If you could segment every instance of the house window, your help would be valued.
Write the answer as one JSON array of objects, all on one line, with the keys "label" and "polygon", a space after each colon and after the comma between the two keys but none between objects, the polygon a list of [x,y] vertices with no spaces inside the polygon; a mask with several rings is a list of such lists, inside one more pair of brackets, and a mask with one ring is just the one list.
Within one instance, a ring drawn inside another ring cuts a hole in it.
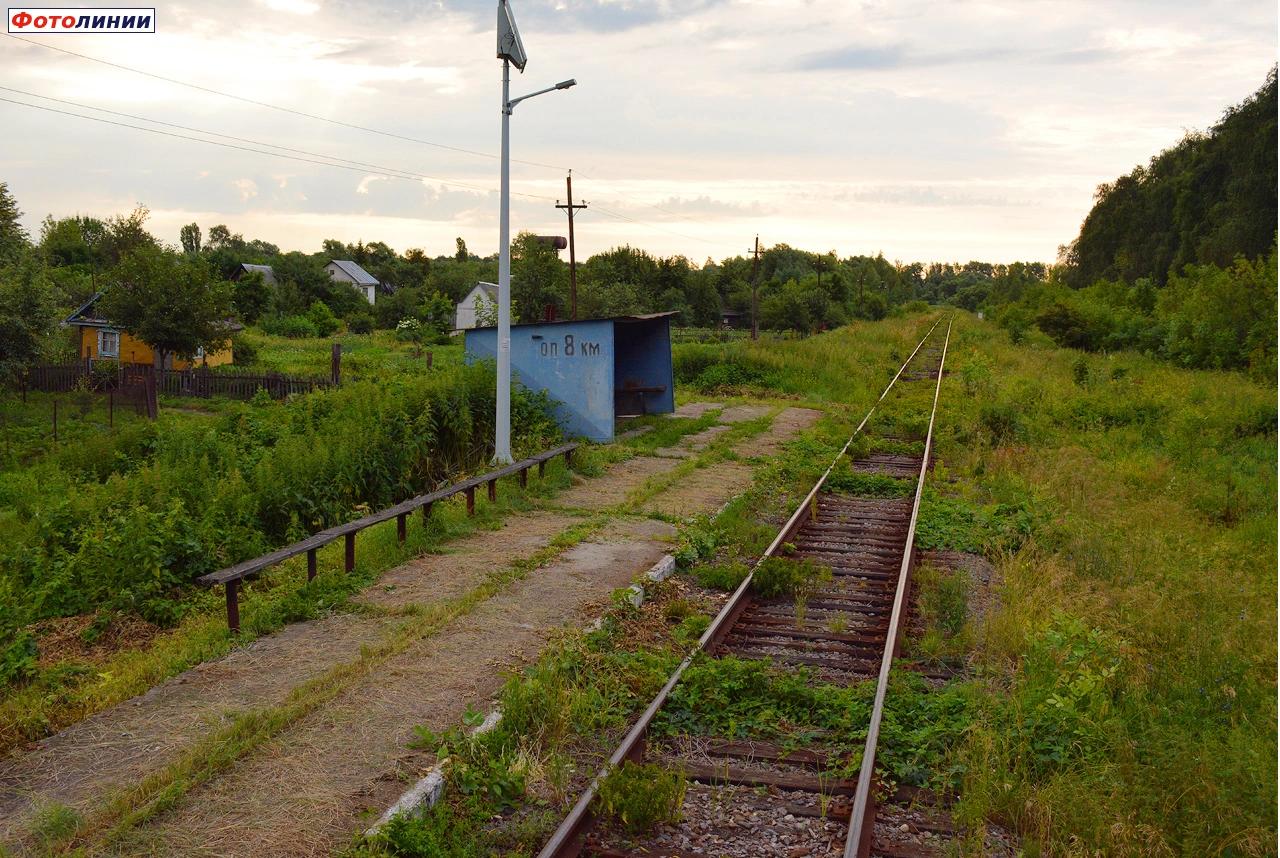
[{"label": "house window", "polygon": [[118,358],[119,354],[119,333],[115,331],[101,330],[98,333],[98,356],[101,358]]}]

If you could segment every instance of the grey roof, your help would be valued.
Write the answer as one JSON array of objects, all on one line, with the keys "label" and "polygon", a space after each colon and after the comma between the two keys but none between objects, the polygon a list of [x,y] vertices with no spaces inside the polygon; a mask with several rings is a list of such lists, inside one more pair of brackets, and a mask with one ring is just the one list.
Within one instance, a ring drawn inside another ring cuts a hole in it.
[{"label": "grey roof", "polygon": [[476,286],[484,292],[488,298],[495,302],[499,299],[499,288],[497,284],[482,281],[478,281]]},{"label": "grey roof", "polygon": [[275,286],[276,282],[272,266],[259,264],[241,263],[241,268],[243,272],[248,273],[257,272],[262,274],[264,283]]},{"label": "grey roof", "polygon": [[336,266],[357,284],[363,286],[378,285],[380,281],[355,262],[347,260],[330,260],[330,263]]}]

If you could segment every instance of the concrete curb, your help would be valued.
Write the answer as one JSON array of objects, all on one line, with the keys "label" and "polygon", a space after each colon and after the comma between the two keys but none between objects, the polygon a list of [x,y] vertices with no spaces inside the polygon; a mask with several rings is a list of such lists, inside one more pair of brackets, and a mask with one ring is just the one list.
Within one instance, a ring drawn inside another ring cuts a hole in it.
[{"label": "concrete curb", "polygon": [[[435,805],[442,796],[445,784],[442,766],[438,764],[433,767],[401,796],[365,833],[366,838],[373,837],[394,818],[401,815],[420,815]],[[676,571],[675,557],[667,553],[645,573],[645,581],[656,583],[666,580]],[[501,720],[502,715],[500,709],[494,709],[470,734],[473,738],[493,730]],[[636,607],[643,605],[646,596],[643,584],[633,584],[627,590],[626,600]],[[598,630],[604,621],[600,617],[587,627],[587,632]]]},{"label": "concrete curb", "polygon": [[[365,833],[366,838],[373,837],[395,817],[403,815],[420,815],[435,805],[442,797],[445,784],[442,765],[438,764],[433,767],[396,801]],[[501,720],[502,714],[498,708],[488,714],[482,722],[470,734],[473,738],[488,732],[494,728]]]}]

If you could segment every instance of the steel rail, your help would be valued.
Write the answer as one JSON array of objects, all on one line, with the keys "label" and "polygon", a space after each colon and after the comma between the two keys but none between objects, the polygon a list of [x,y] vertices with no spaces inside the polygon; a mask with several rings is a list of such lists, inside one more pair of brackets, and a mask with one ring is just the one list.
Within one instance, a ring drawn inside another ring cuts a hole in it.
[{"label": "steel rail", "polygon": [[932,444],[936,415],[953,318],[948,326],[939,363],[932,407],[906,540],[884,652],[882,658],[864,752],[849,822],[844,858],[867,858],[872,844],[875,814],[868,814],[877,745],[890,673],[896,652],[901,622],[907,601],[914,550],[914,538]]},{"label": "steel rail", "polygon": [[[592,821],[590,806],[596,796],[601,780],[628,759],[638,761],[644,752],[644,741],[651,722],[666,701],[671,691],[699,653],[705,651],[709,643],[721,637],[744,606],[754,569],[741,583],[700,638],[696,646],[682,661],[633,726],[606,764],[592,781],[538,854],[538,858],[572,858],[580,853]],[[772,556],[787,538],[798,528],[821,488],[844,455],[911,362],[942,321],[941,316],[919,342],[889,382],[814,486],[801,502],[762,556]]]}]

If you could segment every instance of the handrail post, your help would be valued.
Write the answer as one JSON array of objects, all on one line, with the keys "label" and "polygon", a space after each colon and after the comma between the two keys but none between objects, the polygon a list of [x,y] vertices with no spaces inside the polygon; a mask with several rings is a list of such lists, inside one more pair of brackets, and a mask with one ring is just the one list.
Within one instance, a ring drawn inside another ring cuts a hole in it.
[{"label": "handrail post", "polygon": [[407,521],[406,523],[407,513],[402,513],[397,516],[397,538],[399,543],[402,544],[406,541]]},{"label": "handrail post", "polygon": [[226,595],[226,602],[228,626],[231,633],[237,636],[240,632],[240,619],[238,607],[238,580],[233,579],[227,581],[225,585]]},{"label": "handrail post", "polygon": [[489,502],[496,502],[496,478],[488,481],[487,486],[487,491]]},{"label": "handrail post", "polygon": [[355,567],[355,540],[356,534],[354,531],[345,534],[345,554],[344,561],[345,571],[349,573],[353,571]]},{"label": "handrail post", "polygon": [[429,521],[431,514],[433,503],[431,502],[427,502],[421,508],[424,525]]},{"label": "handrail post", "polygon": [[475,486],[470,486],[465,490],[467,514],[472,517],[475,513]]},{"label": "handrail post", "polygon": [[541,480],[545,475],[545,469],[546,459],[540,459],[538,463],[538,475]]},{"label": "handrail post", "polygon": [[520,482],[521,488],[526,488],[528,484],[528,467],[526,466],[520,470]]},{"label": "handrail post", "polygon": [[307,551],[307,578],[308,582],[312,581],[316,577],[317,571],[317,550],[313,548]]}]

